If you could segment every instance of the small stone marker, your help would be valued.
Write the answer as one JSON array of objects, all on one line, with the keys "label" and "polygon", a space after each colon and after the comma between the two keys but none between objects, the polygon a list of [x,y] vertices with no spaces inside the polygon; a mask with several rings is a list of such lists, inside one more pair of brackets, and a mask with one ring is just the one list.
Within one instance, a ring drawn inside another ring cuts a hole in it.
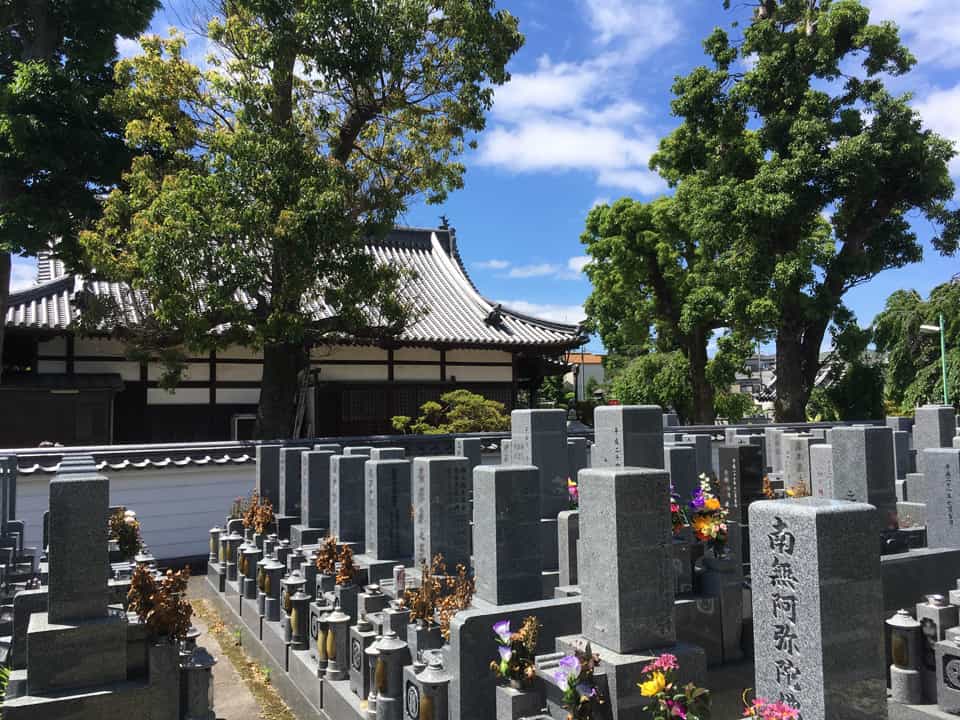
[{"label": "small stone marker", "polygon": [[591,464],[593,468],[612,467],[637,467],[664,468],[663,443],[663,410],[658,406],[600,406],[594,410],[595,432],[595,444],[591,451]]},{"label": "small stone marker", "polygon": [[[927,546],[931,548],[960,547],[960,450],[943,448],[928,449],[923,452],[925,468]],[[912,486],[908,486],[908,493],[912,493]]]},{"label": "small stone marker", "polygon": [[886,681],[879,551],[877,540],[877,510],[869,505],[808,497],[783,501],[755,502],[750,509],[756,696],[783,701],[800,711],[804,720],[842,718],[846,720],[873,720],[886,716]]}]

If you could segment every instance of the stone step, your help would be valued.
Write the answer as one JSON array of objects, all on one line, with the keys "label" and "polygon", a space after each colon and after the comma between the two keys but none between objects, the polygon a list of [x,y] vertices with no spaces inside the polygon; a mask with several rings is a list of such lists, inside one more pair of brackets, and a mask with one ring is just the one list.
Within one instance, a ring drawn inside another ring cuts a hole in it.
[{"label": "stone step", "polygon": [[[40,717],[46,720],[68,720],[78,717],[142,717],[142,705],[150,695],[150,685],[144,682],[122,681],[94,690],[67,692],[59,692],[49,695],[34,695],[20,694],[14,698],[8,695],[4,702],[3,711],[4,720],[33,720]],[[25,692],[27,684],[27,674],[25,670],[11,672],[10,685],[16,685]]]}]

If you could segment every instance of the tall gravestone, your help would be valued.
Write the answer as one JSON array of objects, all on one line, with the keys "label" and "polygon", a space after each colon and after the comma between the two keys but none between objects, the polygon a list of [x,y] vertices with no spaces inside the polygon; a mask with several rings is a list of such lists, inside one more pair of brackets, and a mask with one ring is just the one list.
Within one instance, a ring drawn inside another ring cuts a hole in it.
[{"label": "tall gravestone", "polygon": [[745,562],[749,561],[749,540],[747,522],[747,511],[751,503],[763,499],[762,480],[763,476],[762,455],[759,447],[752,445],[722,445],[718,450],[718,458],[719,470],[717,488],[717,496],[721,503],[729,508],[728,524],[730,536],[729,545],[738,558]]},{"label": "tall gravestone", "polygon": [[694,448],[682,445],[665,445],[663,450],[664,456],[664,467],[667,471],[674,489],[684,503],[688,502],[699,485],[699,480],[697,472],[697,465],[696,452]]},{"label": "tall gravestone", "polygon": [[832,450],[833,492],[834,498],[870,504],[877,508],[880,530],[889,527],[896,512],[896,497],[892,431],[889,427],[871,426],[835,427],[832,432]]},{"label": "tall gravestone", "polygon": [[696,468],[697,474],[712,474],[714,470],[712,459],[712,444],[710,435],[704,434],[685,434],[682,439],[678,444],[690,445],[695,449],[696,455]]},{"label": "tall gravestone", "polygon": [[472,473],[473,468],[482,464],[482,442],[480,438],[470,437],[458,437],[454,439],[454,456],[467,458],[470,472]]},{"label": "tall gravestone", "polygon": [[900,480],[905,479],[910,472],[910,435],[907,431],[893,430],[893,442],[896,479]]},{"label": "tall gravestone", "polygon": [[[636,685],[647,662],[662,651],[678,656],[681,670],[680,681],[702,680],[705,673],[705,655],[699,647],[677,643],[671,520],[669,510],[669,476],[663,469],[627,467],[623,468],[592,468],[580,473],[580,543],[578,575],[581,592],[582,636],[601,657],[600,670],[606,674],[612,718],[637,718],[645,700],[637,691]],[[557,638],[557,650],[567,652],[580,642],[581,635]]]},{"label": "tall gravestone", "polygon": [[757,502],[750,507],[753,618],[756,696],[784,702],[799,710],[804,720],[875,720],[886,716],[886,667],[883,640],[883,599],[877,531],[877,511],[871,505],[815,498]]},{"label": "tall gravestone", "polygon": [[927,546],[931,548],[960,547],[960,449],[935,448],[924,450],[926,504]]},{"label": "tall gravestone", "polygon": [[291,543],[294,547],[316,543],[330,528],[330,458],[334,455],[333,451],[314,450],[303,452],[300,457],[301,463],[301,484],[300,523],[291,527]]},{"label": "tall gravestone", "polygon": [[594,411],[595,443],[591,451],[591,464],[593,468],[614,467],[637,467],[664,468],[662,409],[657,406],[598,406]]},{"label": "tall gravestone", "polygon": [[366,509],[365,534],[365,554],[377,560],[400,560],[413,558],[413,533],[411,473],[410,461],[403,459],[387,460],[368,460],[365,465]]},{"label": "tall gravestone", "polygon": [[567,485],[568,473],[567,458],[566,413],[562,410],[516,410],[511,413],[512,429],[512,441],[511,448],[513,463],[537,467],[540,473],[541,517],[555,519],[558,512],[568,508]]},{"label": "tall gravestone", "polygon": [[764,433],[765,437],[766,457],[767,466],[770,472],[777,473],[782,472],[782,440],[784,432],[783,428],[765,428]]},{"label": "tall gravestone", "polygon": [[810,455],[811,495],[820,498],[834,498],[833,479],[833,446],[828,444],[811,445]]},{"label": "tall gravestone", "polygon": [[345,542],[363,543],[365,539],[365,499],[364,466],[367,461],[366,455],[335,455],[330,457],[330,526],[332,535]]},{"label": "tall gravestone", "polygon": [[540,474],[537,468],[530,466],[479,466],[474,469],[473,481],[474,511],[473,541],[476,584],[476,596],[480,599],[498,605],[533,601],[541,598],[543,586],[541,577],[542,565],[540,516]]},{"label": "tall gravestone", "polygon": [[783,467],[784,488],[799,493],[805,494],[810,493],[811,484],[810,471],[810,450],[813,445],[823,443],[822,439],[807,434],[785,434],[782,439]]},{"label": "tall gravestone", "polygon": [[917,472],[925,472],[924,464],[925,460],[924,451],[933,448],[948,448],[952,446],[952,439],[956,433],[956,413],[952,406],[936,405],[927,405],[915,409],[915,420],[913,428],[913,445],[917,452]]},{"label": "tall gravestone", "polygon": [[270,444],[262,444],[256,446],[255,488],[259,497],[269,500],[276,512],[279,512],[280,504],[280,451],[283,446]]},{"label": "tall gravestone", "polygon": [[301,456],[306,448],[299,447],[293,448],[285,447],[280,450],[279,470],[280,480],[278,514],[299,518],[301,502]]},{"label": "tall gravestone", "polygon": [[419,567],[423,563],[429,563],[438,553],[444,557],[448,570],[453,571],[459,563],[469,568],[471,521],[470,493],[472,486],[470,461],[466,457],[450,456],[416,457],[413,462],[414,550],[414,564]]}]

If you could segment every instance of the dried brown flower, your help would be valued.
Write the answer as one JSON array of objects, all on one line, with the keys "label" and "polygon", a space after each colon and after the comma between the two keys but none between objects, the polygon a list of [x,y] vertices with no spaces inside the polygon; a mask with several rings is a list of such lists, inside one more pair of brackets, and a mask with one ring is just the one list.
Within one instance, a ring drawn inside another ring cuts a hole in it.
[{"label": "dried brown flower", "polygon": [[322,542],[316,558],[315,563],[319,573],[326,575],[335,575],[339,549],[336,536],[327,536]]},{"label": "dried brown flower", "polygon": [[128,606],[147,627],[151,635],[156,638],[185,639],[190,626],[193,609],[185,597],[190,573],[189,565],[176,573],[170,570],[158,581],[152,571],[138,565],[134,570],[128,595]]},{"label": "dried brown flower", "polygon": [[125,558],[133,558],[142,548],[142,541],[139,521],[137,521],[134,513],[123,508],[119,508],[111,514],[108,524],[108,533],[110,539],[117,541],[119,550]]},{"label": "dried brown flower", "polygon": [[253,528],[256,533],[260,534],[264,534],[274,522],[274,514],[272,504],[268,499],[262,499],[255,489],[251,495],[249,503],[246,507],[243,517],[243,524],[245,528]]},{"label": "dried brown flower", "polygon": [[352,549],[347,545],[343,545],[340,549],[338,560],[338,565],[335,580],[336,585],[347,586],[353,584],[356,578],[358,571],[354,564],[354,558]]},{"label": "dried brown flower", "polygon": [[431,623],[438,621],[444,638],[449,640],[450,622],[456,613],[470,606],[475,590],[475,580],[468,576],[466,568],[462,565],[457,565],[457,576],[449,577],[442,555],[436,554],[429,566],[424,562],[421,567],[421,582],[418,587],[406,590],[404,596],[405,604],[411,609],[411,619]]}]

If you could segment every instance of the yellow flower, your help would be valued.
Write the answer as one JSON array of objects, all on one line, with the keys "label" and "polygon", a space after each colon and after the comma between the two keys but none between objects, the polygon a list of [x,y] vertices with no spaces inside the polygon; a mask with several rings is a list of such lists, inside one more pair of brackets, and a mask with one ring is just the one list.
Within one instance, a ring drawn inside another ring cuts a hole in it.
[{"label": "yellow flower", "polygon": [[789,497],[794,497],[795,493],[795,491],[791,488],[787,488],[786,491],[786,495]]},{"label": "yellow flower", "polygon": [[720,503],[718,499],[711,497],[706,500],[705,504],[705,508],[710,511],[715,511],[720,509]]},{"label": "yellow flower", "polygon": [[639,684],[642,696],[647,697],[653,697],[660,693],[666,686],[666,679],[664,673],[658,671],[654,671],[651,676],[650,680]]}]

